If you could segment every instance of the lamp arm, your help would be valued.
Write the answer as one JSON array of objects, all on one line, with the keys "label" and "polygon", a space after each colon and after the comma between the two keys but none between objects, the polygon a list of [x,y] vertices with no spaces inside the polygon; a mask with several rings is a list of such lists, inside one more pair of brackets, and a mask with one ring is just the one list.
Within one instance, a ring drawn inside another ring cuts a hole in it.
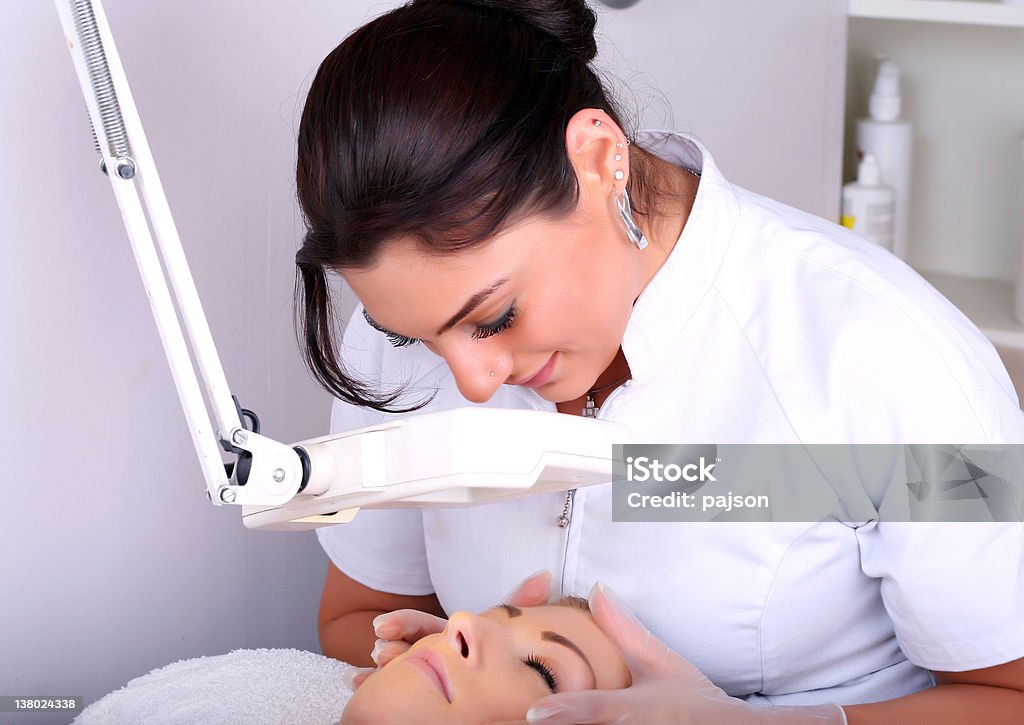
[{"label": "lamp arm", "polygon": [[[302,488],[303,464],[299,451],[245,429],[230,391],[128,83],[100,0],[54,0],[88,110],[98,151],[102,157],[101,168],[110,180],[126,228],[206,482],[208,496],[215,505],[226,503],[273,505],[284,503]],[[218,445],[240,457],[230,482]],[[175,308],[176,302],[199,373],[198,379]],[[246,464],[244,481],[237,478],[243,460]],[[210,423],[211,410],[217,429]],[[199,377],[206,391],[204,400]]]}]

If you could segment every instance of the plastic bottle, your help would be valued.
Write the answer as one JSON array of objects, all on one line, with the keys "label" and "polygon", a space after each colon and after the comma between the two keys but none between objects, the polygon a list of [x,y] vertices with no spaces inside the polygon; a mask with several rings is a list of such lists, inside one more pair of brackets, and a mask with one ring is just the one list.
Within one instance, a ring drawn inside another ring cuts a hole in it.
[{"label": "plastic bottle", "polygon": [[857,122],[856,143],[859,156],[863,159],[868,153],[874,156],[881,170],[881,181],[891,187],[895,195],[894,228],[892,251],[903,260],[908,258],[908,230],[911,194],[912,125],[901,118],[900,71],[891,61],[881,58],[869,106],[870,117]]},{"label": "plastic bottle", "polygon": [[843,189],[842,200],[842,224],[856,233],[890,250],[893,248],[894,230],[894,189],[881,183],[879,164],[872,154],[866,154],[859,164],[857,181],[846,184]]}]

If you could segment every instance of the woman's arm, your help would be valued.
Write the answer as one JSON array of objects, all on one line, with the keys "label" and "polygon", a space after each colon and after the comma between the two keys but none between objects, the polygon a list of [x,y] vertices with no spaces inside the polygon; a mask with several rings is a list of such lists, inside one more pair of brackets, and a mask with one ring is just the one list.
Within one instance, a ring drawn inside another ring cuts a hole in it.
[{"label": "woman's arm", "polygon": [[899,723],[909,725],[917,723],[932,725],[971,723],[1018,725],[1024,721],[1024,658],[996,666],[960,672],[935,672],[937,686],[897,699],[867,704],[844,706],[849,725],[866,725]]},{"label": "woman's arm", "polygon": [[400,609],[417,609],[441,617],[446,616],[435,595],[415,596],[391,594],[372,589],[350,578],[329,562],[318,614],[318,629],[321,648],[324,655],[362,667],[374,667],[370,654],[377,638],[373,631],[372,620],[382,613]]}]

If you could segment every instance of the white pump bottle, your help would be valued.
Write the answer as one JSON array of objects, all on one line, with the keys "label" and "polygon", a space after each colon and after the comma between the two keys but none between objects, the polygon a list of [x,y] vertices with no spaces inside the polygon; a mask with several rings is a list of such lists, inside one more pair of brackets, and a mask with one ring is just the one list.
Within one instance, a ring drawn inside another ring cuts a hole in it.
[{"label": "white pump bottle", "polygon": [[842,224],[861,236],[892,251],[894,228],[894,192],[890,187],[881,183],[879,166],[873,155],[867,153],[859,165],[857,181],[844,185],[842,199]]},{"label": "white pump bottle", "polygon": [[911,195],[912,125],[901,118],[900,69],[889,60],[881,59],[869,107],[870,117],[857,122],[856,143],[858,154],[861,159],[870,154],[877,160],[881,173],[881,182],[893,189],[895,195],[892,250],[900,259],[908,260],[908,229]]}]

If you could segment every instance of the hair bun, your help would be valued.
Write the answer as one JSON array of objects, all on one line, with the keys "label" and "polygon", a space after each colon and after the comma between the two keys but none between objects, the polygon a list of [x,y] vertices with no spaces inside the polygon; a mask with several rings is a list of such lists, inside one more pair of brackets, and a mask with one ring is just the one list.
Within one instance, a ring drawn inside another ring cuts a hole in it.
[{"label": "hair bun", "polygon": [[596,23],[596,16],[584,0],[460,0],[465,3],[479,7],[503,11],[517,16],[542,32],[556,39],[571,53],[588,63],[597,56],[597,46],[594,34]]}]

